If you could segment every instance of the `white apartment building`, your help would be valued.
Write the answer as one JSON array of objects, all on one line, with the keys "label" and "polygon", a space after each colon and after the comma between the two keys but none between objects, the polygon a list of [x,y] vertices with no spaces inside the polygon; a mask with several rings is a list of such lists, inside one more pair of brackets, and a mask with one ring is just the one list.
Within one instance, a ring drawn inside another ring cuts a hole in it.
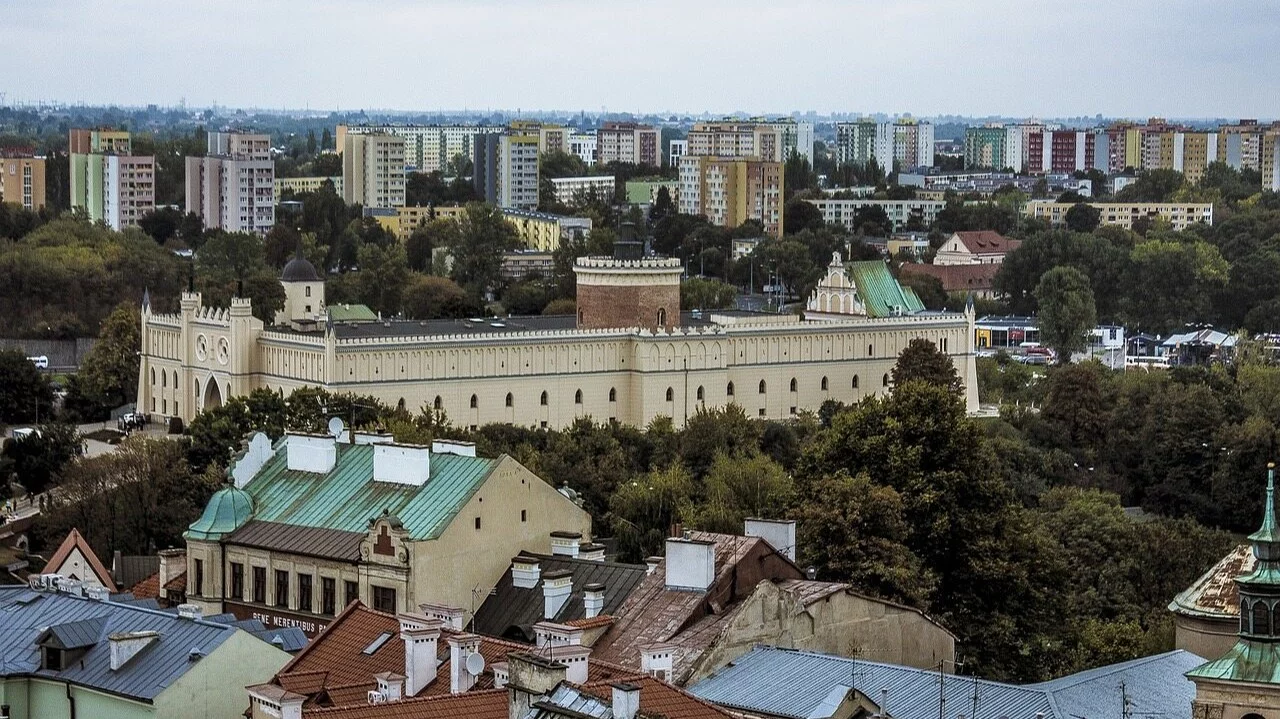
[{"label": "white apartment building", "polygon": [[591,176],[556,178],[551,179],[554,195],[557,202],[564,204],[571,204],[577,196],[587,194],[594,190],[597,195],[607,201],[612,201],[615,191],[616,183],[614,174],[605,176]]},{"label": "white apartment building", "polygon": [[361,204],[367,208],[389,208],[405,206],[405,138],[383,134],[371,135],[359,135],[347,134],[343,149],[343,198],[349,204]]},{"label": "white apartment building", "polygon": [[153,156],[109,155],[103,159],[103,219],[113,229],[118,231],[129,226],[135,226],[140,218],[155,209],[155,162]]},{"label": "white apartment building", "polygon": [[569,152],[582,160],[587,167],[592,167],[596,164],[598,143],[596,134],[574,132],[568,137]]},{"label": "white apartment building", "polygon": [[860,208],[871,206],[878,206],[884,209],[895,231],[903,230],[914,215],[925,226],[931,226],[947,203],[942,201],[922,200],[825,199],[805,200],[816,206],[821,212],[825,222],[840,224],[850,230],[855,230],[855,216]]},{"label": "white apartment building", "polygon": [[[1143,220],[1152,221],[1159,219],[1169,222],[1172,230],[1181,231],[1194,224],[1201,223],[1213,226],[1213,203],[1135,203],[1093,202],[1088,204],[1100,212],[1100,224],[1115,225],[1132,230],[1136,221]],[[1034,218],[1047,220],[1054,227],[1063,227],[1066,223],[1066,214],[1074,204],[1035,200],[1026,204],[1026,214]]]},{"label": "white apartment building", "polygon": [[539,157],[537,139],[526,135],[503,135],[498,138],[497,173],[497,203],[500,207],[531,210],[537,209],[539,194]]},{"label": "white apartment building", "polygon": [[339,176],[330,177],[316,176],[306,177],[276,178],[274,182],[274,197],[277,204],[281,201],[283,193],[288,189],[296,194],[306,193],[319,191],[324,183],[328,182],[332,184],[335,192],[339,195],[343,195],[343,178]]},{"label": "white apartment building", "polygon": [[688,153],[689,144],[687,140],[671,140],[669,147],[669,166],[679,166],[679,159]]},{"label": "white apartment building", "polygon": [[207,138],[207,157],[186,157],[186,211],[200,216],[206,228],[214,228],[229,232],[248,232],[264,235],[275,225],[274,163],[270,158],[270,137],[265,134],[210,132]]},{"label": "white apartment building", "polygon": [[399,137],[404,140],[405,167],[410,171],[423,172],[445,172],[451,160],[460,155],[471,161],[475,159],[473,155],[474,136],[484,134],[500,134],[506,130],[501,126],[461,125],[425,125],[370,124],[366,125],[337,125],[336,147],[341,151],[345,145],[345,138],[349,135],[381,134]]},{"label": "white apartment building", "polygon": [[892,171],[895,162],[904,172],[918,167],[932,167],[934,151],[934,129],[932,124],[911,119],[901,119],[894,122],[877,123],[869,120],[853,122],[837,123],[835,148],[838,162],[864,165],[873,160],[886,172]]}]

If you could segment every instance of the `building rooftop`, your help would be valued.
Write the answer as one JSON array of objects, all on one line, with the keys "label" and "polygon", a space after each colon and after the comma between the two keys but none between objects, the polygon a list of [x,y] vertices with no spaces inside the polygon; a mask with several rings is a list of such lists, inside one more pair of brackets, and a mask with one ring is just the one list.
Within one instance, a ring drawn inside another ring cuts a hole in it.
[{"label": "building rooftop", "polygon": [[1239,592],[1235,579],[1253,572],[1257,560],[1249,544],[1240,544],[1204,574],[1174,598],[1167,608],[1174,613],[1209,619],[1225,619],[1234,622],[1239,616]]},{"label": "building rooftop", "polygon": [[[570,571],[572,578],[572,593],[555,617],[548,619],[561,624],[585,618],[583,602],[584,586],[594,583],[604,584],[604,605],[600,615],[611,616],[646,575],[647,565],[588,560],[564,556],[521,552],[519,557],[537,561],[542,577],[553,571]],[[535,639],[533,624],[544,620],[544,598],[541,582],[530,588],[515,587],[510,567],[498,581],[494,589],[476,612],[472,625],[474,631],[484,634],[514,638],[530,642]]]},{"label": "building rooftop", "polygon": [[[77,529],[73,527],[64,540],[46,564],[47,571],[51,573],[56,572],[77,551],[83,556],[86,564],[93,573],[101,585],[110,589],[115,589],[115,580]],[[87,577],[71,576],[70,578],[82,581]]]},{"label": "building rooftop", "polygon": [[903,287],[890,273],[884,262],[875,260],[848,263],[846,270],[853,281],[865,305],[868,316],[879,318],[888,317],[897,314],[910,314],[922,311],[926,308],[911,288]]},{"label": "building rooftop", "polygon": [[942,283],[945,292],[983,291],[991,289],[995,278],[1002,265],[993,263],[980,264],[950,265],[922,264],[908,263],[902,266],[901,270],[904,275],[919,275],[935,277]]},{"label": "building rooftop", "polygon": [[[337,532],[366,533],[370,520],[385,514],[395,515],[414,540],[434,539],[445,529],[454,516],[478,489],[497,465],[498,460],[441,453],[430,454],[429,478],[420,485],[373,481],[374,445],[336,443],[336,459],[333,469],[323,474],[287,468],[287,438],[278,443],[274,454],[244,488],[253,499],[253,519],[259,522],[317,528]],[[270,525],[250,533],[253,541],[293,544],[302,538],[298,533],[287,534]],[[337,534],[323,537],[334,546],[342,544]]]},{"label": "building rooftop", "polygon": [[1037,684],[1019,685],[951,675],[940,678],[939,672],[802,651],[760,646],[689,689],[693,694],[725,707],[793,719],[815,719],[832,715],[832,695],[838,693],[841,700],[850,688],[862,692],[872,703],[881,701],[881,690],[887,690],[887,709],[895,719],[934,719],[938,714],[940,693],[949,706],[964,707],[966,716],[976,700],[978,715],[1016,719],[1109,719],[1124,713],[1120,686],[1122,682],[1134,716],[1161,716],[1167,719],[1189,719],[1195,688],[1183,675],[1204,660],[1182,649],[1100,668]]},{"label": "building rooftop", "polygon": [[346,531],[326,528],[256,520],[252,520],[223,539],[226,544],[258,548],[273,551],[304,555],[355,563],[360,560],[360,543],[366,536],[366,532]]},{"label": "building rooftop", "polygon": [[954,233],[970,253],[977,254],[1007,253],[1014,251],[1022,244],[1020,240],[1007,238],[994,231],[984,230],[982,231],[962,231]]}]

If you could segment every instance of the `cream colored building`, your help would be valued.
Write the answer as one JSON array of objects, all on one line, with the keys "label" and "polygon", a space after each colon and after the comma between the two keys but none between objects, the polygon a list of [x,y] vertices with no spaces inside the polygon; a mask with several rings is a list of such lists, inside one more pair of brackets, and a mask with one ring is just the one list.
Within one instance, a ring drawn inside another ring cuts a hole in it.
[{"label": "cream colored building", "polygon": [[347,135],[343,151],[343,195],[345,203],[377,208],[396,208],[406,204],[405,138],[384,134]]},{"label": "cream colored building", "polygon": [[580,196],[586,196],[593,192],[600,198],[607,202],[612,202],[615,193],[616,183],[614,174],[595,176],[571,177],[551,178],[554,196],[557,202],[568,205],[572,203]]},{"label": "cream colored building", "polygon": [[[1092,202],[1088,205],[1100,211],[1100,224],[1116,225],[1132,230],[1136,220],[1143,219],[1153,220],[1159,218],[1169,222],[1173,230],[1180,231],[1196,223],[1213,224],[1213,203],[1140,203]],[[1042,201],[1027,202],[1026,214],[1034,218],[1046,220],[1054,227],[1064,227],[1066,223],[1066,214],[1074,204]]]},{"label": "cream colored building", "polygon": [[[249,300],[236,298],[226,310],[204,306],[200,293],[183,293],[177,314],[157,314],[143,298],[138,408],[157,419],[177,416],[189,423],[199,411],[262,387],[287,394],[302,386],[374,396],[389,405],[443,410],[455,425],[475,427],[492,422],[561,429],[582,416],[645,427],[654,417],[669,416],[679,427],[699,408],[737,403],[752,417],[785,419],[803,410],[815,411],[828,399],[848,403],[889,392],[889,375],[898,355],[912,339],[927,338],[950,354],[965,384],[969,410],[977,410],[972,314],[902,314],[868,282],[861,307],[820,322],[789,315],[728,311],[678,315],[678,271],[651,272],[643,260],[588,259],[578,267],[609,286],[579,300],[579,316],[542,316],[464,320],[323,323],[323,282],[306,260],[294,259],[283,270],[287,303],[271,327],[253,317]],[[647,310],[645,306],[670,313],[659,324]]]},{"label": "cream colored building", "polygon": [[229,612],[241,619],[259,618],[266,626],[295,626],[312,636],[355,599],[389,614],[411,611],[423,604],[475,609],[506,570],[511,557],[522,551],[551,551],[552,532],[572,532],[586,538],[592,529],[589,513],[508,455],[494,459],[477,457],[471,443],[439,440],[430,446],[395,444],[388,436],[338,432],[332,435],[289,434],[273,444],[259,432],[230,465],[231,484],[216,493],[187,532],[187,599],[207,613]]},{"label": "cream colored building", "polygon": [[506,130],[504,126],[367,124],[363,125],[338,125],[336,129],[336,147],[340,150],[345,147],[345,140],[348,136],[366,134],[384,134],[402,138],[405,142],[405,165],[410,171],[425,172],[447,172],[449,163],[459,156],[474,162],[473,148],[475,135],[500,134]]},{"label": "cream colored building", "polygon": [[283,193],[288,190],[296,194],[308,193],[319,191],[325,182],[330,182],[338,195],[343,195],[343,179],[340,175],[333,177],[304,177],[274,178],[274,199],[277,204],[281,201]]},{"label": "cream colored building", "polygon": [[27,157],[11,156],[7,157],[0,153],[0,202],[15,204],[32,211],[42,209],[46,203],[46,157]]},{"label": "cream colored building", "polygon": [[592,219],[566,216],[533,211],[504,208],[502,212],[507,221],[515,226],[523,241],[526,249],[547,252],[553,252],[559,248],[562,240],[570,239],[575,232],[582,232],[585,237],[590,234],[592,227]]},{"label": "cream colored building", "polygon": [[678,205],[680,213],[705,216],[715,225],[725,227],[737,227],[749,220],[760,222],[766,234],[778,238],[784,234],[783,219],[784,174],[782,163],[743,157],[723,157],[689,154],[680,158]]}]

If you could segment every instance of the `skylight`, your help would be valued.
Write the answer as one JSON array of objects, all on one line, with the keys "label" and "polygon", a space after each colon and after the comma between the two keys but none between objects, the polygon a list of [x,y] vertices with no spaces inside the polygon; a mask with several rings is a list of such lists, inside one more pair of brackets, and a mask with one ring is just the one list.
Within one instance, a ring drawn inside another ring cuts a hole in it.
[{"label": "skylight", "polygon": [[363,654],[368,655],[372,655],[379,649],[391,638],[392,634],[391,632],[383,632],[372,641],[370,645],[363,650]]}]

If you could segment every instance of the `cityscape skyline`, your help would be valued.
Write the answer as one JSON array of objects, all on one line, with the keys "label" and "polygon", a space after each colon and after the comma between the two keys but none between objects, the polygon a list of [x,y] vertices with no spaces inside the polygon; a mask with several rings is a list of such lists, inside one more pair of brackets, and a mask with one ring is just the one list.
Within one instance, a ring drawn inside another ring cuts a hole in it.
[{"label": "cityscape skyline", "polygon": [[[606,8],[570,0],[535,6],[501,2],[419,4],[393,2],[368,15],[347,0],[327,0],[319,11],[303,15],[285,2],[263,3],[248,22],[239,7],[197,3],[174,6],[146,0],[111,5],[111,14],[130,16],[134,32],[155,40],[141,46],[98,31],[106,7],[95,0],[78,0],[69,7],[17,6],[5,11],[14,56],[44,57],[42,76],[19,74],[0,89],[12,103],[51,100],[92,104],[221,106],[259,108],[403,108],[404,112],[505,106],[535,113],[565,111],[720,113],[841,112],[874,107],[887,114],[1040,117],[1074,116],[1207,118],[1280,116],[1280,80],[1255,71],[1280,9],[1245,5],[1138,2],[1113,7],[1094,0],[1066,7],[1026,6],[1008,1],[867,3],[849,9],[810,1],[781,8],[754,1],[750,12],[735,12],[718,0],[697,4],[697,25],[686,23],[690,8],[665,1],[639,8]],[[387,28],[416,28],[422,32],[388,43]],[[807,42],[790,42],[798,21],[812,26]],[[289,37],[326,37],[334,41],[289,46]],[[208,33],[197,29],[222,27],[235,32]],[[759,52],[762,44],[774,45],[776,53]]]}]

